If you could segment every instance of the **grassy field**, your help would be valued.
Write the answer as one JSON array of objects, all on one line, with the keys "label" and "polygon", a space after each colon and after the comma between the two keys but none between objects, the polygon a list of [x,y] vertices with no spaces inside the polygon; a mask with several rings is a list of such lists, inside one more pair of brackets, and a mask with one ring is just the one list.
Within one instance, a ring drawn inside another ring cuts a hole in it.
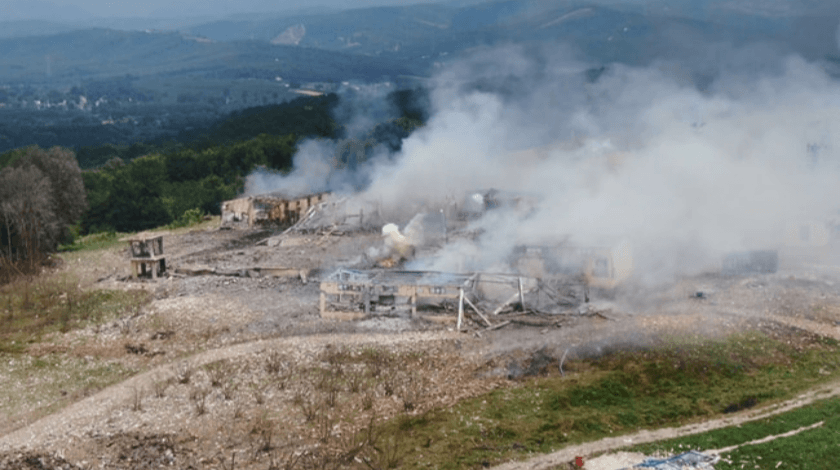
[{"label": "grassy field", "polygon": [[127,235],[114,232],[102,232],[84,236],[77,239],[72,243],[60,246],[58,251],[63,252],[90,251],[99,250],[112,248],[122,244],[120,239]]},{"label": "grassy field", "polygon": [[76,278],[69,275],[54,275],[19,280],[0,288],[0,325],[0,352],[11,353],[25,353],[30,345],[40,342],[42,338],[52,333],[68,331],[114,319],[140,307],[149,298],[145,291],[89,290],[79,289]]},{"label": "grassy field", "polygon": [[[389,435],[398,436],[403,454],[401,461],[405,468],[475,468],[556,450],[565,446],[648,429],[685,424],[788,398],[815,385],[836,377],[840,361],[838,342],[817,337],[777,338],[761,333],[749,333],[710,343],[686,339],[670,341],[654,349],[618,352],[600,358],[567,363],[565,377],[555,375],[523,381],[518,387],[499,390],[448,409],[430,412],[420,416],[407,416],[389,425]],[[744,440],[764,437],[765,432],[744,432]],[[726,444],[715,442],[699,445],[704,448]],[[784,450],[779,450],[775,460],[786,459]],[[832,427],[810,433],[833,433]],[[811,424],[818,419],[811,417],[800,422]],[[669,444],[660,449],[677,449],[678,445]],[[750,457],[732,456],[739,462]],[[825,444],[813,443],[821,450]]]},{"label": "grassy field", "polygon": [[692,449],[697,450],[721,450],[721,462],[715,465],[717,470],[746,468],[751,469],[777,468],[792,469],[835,469],[840,451],[840,399],[835,397],[817,402],[792,411],[733,427],[729,427],[701,434],[634,447],[630,450],[651,454],[655,453],[670,454]]},{"label": "grassy field", "polygon": [[86,341],[96,341],[92,338],[76,340],[73,345],[61,344],[65,333],[89,326],[98,325],[132,314],[151,299],[146,291],[96,290],[81,290],[78,278],[66,273],[58,274],[43,274],[37,277],[20,279],[0,287],[0,363],[5,364],[0,373],[0,429],[12,429],[55,411],[104,387],[127,378],[136,372],[118,363],[84,354]]}]

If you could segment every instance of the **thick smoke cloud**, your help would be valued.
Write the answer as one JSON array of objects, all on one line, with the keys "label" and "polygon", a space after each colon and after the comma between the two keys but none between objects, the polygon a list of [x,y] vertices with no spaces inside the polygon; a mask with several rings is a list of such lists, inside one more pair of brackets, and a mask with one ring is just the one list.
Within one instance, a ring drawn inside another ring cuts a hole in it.
[{"label": "thick smoke cloud", "polygon": [[[644,69],[614,66],[595,83],[587,83],[574,74],[559,73],[515,54],[513,60],[497,64],[504,85],[520,79],[522,86],[513,93],[464,88],[477,80],[468,60],[442,74],[442,84],[435,94],[435,114],[426,127],[406,140],[398,164],[377,168],[367,196],[397,204],[407,200],[439,198],[469,189],[494,187],[537,194],[543,200],[537,212],[520,221],[520,215],[498,213],[475,224],[486,231],[470,258],[485,268],[504,259],[505,253],[518,243],[552,243],[565,239],[582,246],[607,245],[628,238],[634,246],[636,270],[643,280],[661,280],[711,267],[727,251],[779,247],[787,223],[826,219],[835,214],[840,194],[834,136],[840,128],[835,112],[840,101],[840,86],[829,79],[820,68],[795,57],[775,58],[779,65],[750,75],[743,68],[716,71],[718,79],[705,93],[672,72],[667,63]],[[425,267],[446,269],[463,266],[464,247],[452,247]],[[808,153],[809,144],[819,149],[818,159]],[[555,63],[576,63],[556,56]],[[523,151],[531,141],[539,148]],[[494,57],[512,57],[509,50]],[[557,140],[545,142],[553,134]]]},{"label": "thick smoke cloud", "polygon": [[[659,281],[713,267],[726,251],[780,247],[786,225],[794,221],[825,220],[836,215],[840,192],[837,144],[832,137],[840,131],[840,87],[818,66],[793,56],[780,57],[760,46],[728,51],[707,75],[714,78],[698,88],[695,74],[678,63],[660,61],[645,69],[611,64],[595,81],[587,71],[597,67],[577,59],[569,49],[512,46],[476,52],[449,65],[436,77],[429,123],[404,140],[400,154],[381,159],[363,169],[370,183],[359,198],[381,202],[384,210],[411,218],[413,207],[460,203],[470,190],[497,188],[532,195],[541,202],[531,213],[503,210],[489,213],[470,227],[484,232],[477,242],[457,241],[414,267],[448,270],[491,269],[502,262],[515,244],[569,242],[584,246],[601,246],[628,239],[633,244],[635,270],[642,281]],[[761,67],[744,67],[740,59],[751,50],[768,56]]]},{"label": "thick smoke cloud", "polygon": [[335,141],[324,139],[313,139],[302,141],[293,159],[293,169],[288,175],[266,169],[260,169],[247,176],[245,187],[245,196],[277,192],[291,197],[323,191],[350,193],[368,185],[370,169],[377,162],[388,157],[388,150],[369,134],[375,125],[398,116],[398,110],[386,98],[395,88],[389,83],[368,85],[349,83],[343,83],[340,92],[342,98],[332,118],[342,127],[343,138]]},{"label": "thick smoke cloud", "polygon": [[308,140],[299,146],[293,160],[294,168],[287,176],[267,169],[261,169],[250,174],[246,180],[245,189],[245,195],[252,195],[268,193],[278,191],[291,196],[325,191],[331,188],[331,179],[334,175],[334,163],[331,159],[335,152],[335,143],[327,140]]}]

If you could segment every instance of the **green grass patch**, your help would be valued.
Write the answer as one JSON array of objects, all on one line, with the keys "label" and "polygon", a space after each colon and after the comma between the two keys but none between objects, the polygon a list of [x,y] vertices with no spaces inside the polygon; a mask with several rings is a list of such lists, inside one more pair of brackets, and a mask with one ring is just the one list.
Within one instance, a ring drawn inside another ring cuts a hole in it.
[{"label": "green grass patch", "polygon": [[388,433],[401,436],[406,455],[403,461],[409,468],[476,468],[535,453],[546,453],[569,445],[637,431],[641,429],[680,425],[692,421],[719,416],[727,412],[790,397],[796,393],[832,378],[840,366],[840,350],[836,341],[819,338],[775,339],[756,332],[735,336],[725,340],[704,343],[699,340],[673,339],[656,348],[614,353],[595,359],[566,362],[566,369],[572,372],[565,378],[559,376],[531,379],[519,386],[501,389],[445,410],[438,410],[387,425]]},{"label": "green grass patch", "polygon": [[[78,252],[104,250],[116,247],[122,248],[128,245],[120,239],[132,235],[132,233],[111,232],[95,233],[76,238],[72,243],[59,245],[58,252]],[[199,229],[208,229],[217,227],[220,222],[220,216],[207,216],[198,209],[192,209],[186,211],[172,223],[148,230],[152,232],[165,232],[184,233],[190,230]]]},{"label": "green grass patch", "polygon": [[40,341],[44,335],[56,332],[64,332],[89,325],[103,322],[119,317],[139,308],[150,300],[150,295],[144,291],[90,290],[82,291],[71,276],[34,277],[34,280],[20,280],[0,287],[0,352],[13,353],[23,353],[30,344]]},{"label": "green grass patch", "polygon": [[[720,429],[700,434],[631,447],[631,451],[646,453],[673,454],[691,449],[701,451],[739,446],[736,450],[721,453],[722,461],[716,465],[716,469],[764,468],[809,469],[836,469],[837,456],[840,452],[840,398],[835,397],[817,402],[789,412],[735,426]],[[749,442],[811,426],[823,421],[821,426],[805,430],[791,436],[781,437],[761,444],[748,444]]]},{"label": "green grass patch", "polygon": [[80,237],[74,240],[73,243],[60,245],[58,251],[63,252],[92,251],[112,248],[117,246],[124,245],[120,240],[125,234],[113,232],[101,232]]}]

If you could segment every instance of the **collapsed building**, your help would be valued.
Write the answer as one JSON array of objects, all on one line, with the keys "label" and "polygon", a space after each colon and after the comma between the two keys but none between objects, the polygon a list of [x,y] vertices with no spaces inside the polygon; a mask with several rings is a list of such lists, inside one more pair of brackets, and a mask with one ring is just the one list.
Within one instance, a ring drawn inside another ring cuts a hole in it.
[{"label": "collapsed building", "polygon": [[826,221],[812,220],[806,220],[788,223],[785,229],[784,242],[780,252],[787,263],[799,263],[832,262],[837,263],[840,259],[840,219],[832,218]]},{"label": "collapsed building", "polygon": [[[418,309],[433,311],[462,312],[465,304],[480,318],[506,309],[551,314],[575,311],[590,300],[590,288],[602,291],[613,290],[630,278],[633,266],[632,250],[629,242],[624,241],[611,245],[581,247],[570,245],[559,234],[554,245],[518,245],[511,251],[506,268],[497,271],[445,272],[415,269],[434,265],[423,261],[435,257],[443,247],[454,241],[473,243],[481,234],[472,223],[490,211],[503,210],[515,218],[524,218],[535,212],[542,201],[537,195],[492,189],[484,191],[468,191],[462,203],[423,207],[402,227],[390,222],[382,226],[382,245],[367,249],[367,259],[374,269],[339,269],[322,279],[320,309],[322,316],[333,318],[358,318],[373,315],[417,314]],[[323,215],[311,215],[311,219],[329,220]]]},{"label": "collapsed building", "polygon": [[[336,319],[357,319],[373,315],[422,317],[434,321],[456,321],[459,330],[464,321],[468,306],[488,327],[493,325],[488,316],[498,314],[517,301],[521,311],[526,303],[525,294],[533,291],[536,286],[533,279],[525,280],[515,275],[475,273],[451,273],[431,271],[386,270],[382,269],[368,270],[339,269],[321,281],[320,307],[321,317]],[[513,297],[501,302],[497,300],[499,292],[515,292]],[[445,314],[457,312],[457,316]]]},{"label": "collapsed building", "polygon": [[339,269],[330,275],[321,282],[320,311],[322,317],[345,319],[360,318],[374,313],[381,314],[393,314],[416,315],[418,306],[429,300],[457,300],[469,285],[474,276],[462,274],[416,271],[359,270]]},{"label": "collapsed building", "polygon": [[788,222],[785,226],[781,239],[769,249],[756,250],[728,253],[723,258],[721,273],[725,275],[775,274],[780,267],[791,268],[826,264],[831,265],[840,264],[840,220],[835,217],[824,220],[802,220]]},{"label": "collapsed building", "polygon": [[466,306],[488,326],[493,326],[489,318],[503,311],[516,311],[543,314],[579,313],[582,305],[590,302],[590,288],[603,292],[613,290],[629,279],[632,273],[632,251],[629,243],[625,241],[610,247],[584,248],[564,245],[550,246],[519,246],[512,252],[510,263],[511,271],[503,273],[481,272],[462,273],[376,269],[366,270],[338,269],[321,281],[320,312],[324,318],[353,319],[376,315],[417,316],[418,309],[433,312],[456,312],[459,328],[463,320]]},{"label": "collapsed building", "polygon": [[258,226],[275,225],[279,226],[296,224],[306,214],[309,209],[327,200],[331,195],[327,191],[308,195],[293,197],[279,193],[272,193],[235,199],[223,202],[221,209],[221,223],[223,227],[242,227],[253,228]]},{"label": "collapsed building", "polygon": [[569,244],[545,245],[520,245],[515,248],[512,254],[511,264],[518,273],[540,279],[562,279],[576,276],[580,276],[586,286],[612,290],[631,277],[633,270],[633,258],[631,244],[625,240],[610,246],[582,247]]},{"label": "collapsed building", "polygon": [[380,226],[384,223],[380,204],[374,202],[343,196],[330,195],[330,197],[326,198],[310,207],[289,230],[295,232],[304,233],[328,230],[335,230],[345,232],[363,230],[370,230]]},{"label": "collapsed building", "polygon": [[[360,230],[382,230],[382,246],[372,246],[362,255],[360,263],[341,268],[321,278],[319,311],[323,317],[349,319],[377,315],[417,315],[418,311],[442,313],[451,320],[456,310],[459,325],[465,316],[464,308],[489,326],[493,314],[514,311],[553,314],[575,312],[590,300],[590,288],[612,290],[629,278],[632,272],[632,255],[629,243],[624,242],[611,246],[579,247],[563,243],[542,246],[518,245],[511,254],[508,267],[502,273],[480,272],[460,273],[404,269],[405,263],[433,254],[454,239],[476,240],[470,231],[471,223],[489,211],[504,210],[524,218],[536,211],[542,199],[533,194],[492,189],[484,191],[469,191],[460,205],[449,200],[441,206],[399,207],[400,214],[383,215],[381,204],[356,197],[338,196],[322,193],[293,198],[274,193],[237,199],[223,203],[222,225],[250,227],[271,225],[288,227],[283,233],[266,240],[267,246],[276,246],[272,241],[292,233],[345,233]],[[414,214],[403,226],[391,221]]]}]

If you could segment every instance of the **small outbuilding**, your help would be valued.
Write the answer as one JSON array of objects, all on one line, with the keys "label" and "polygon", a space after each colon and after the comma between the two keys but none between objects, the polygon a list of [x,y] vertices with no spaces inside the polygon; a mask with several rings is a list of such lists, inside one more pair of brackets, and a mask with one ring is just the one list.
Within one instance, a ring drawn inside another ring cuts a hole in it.
[{"label": "small outbuilding", "polygon": [[159,233],[142,233],[121,239],[129,244],[130,259],[133,277],[144,276],[150,274],[153,279],[166,272],[166,266],[165,257],[163,253],[163,235]]}]

